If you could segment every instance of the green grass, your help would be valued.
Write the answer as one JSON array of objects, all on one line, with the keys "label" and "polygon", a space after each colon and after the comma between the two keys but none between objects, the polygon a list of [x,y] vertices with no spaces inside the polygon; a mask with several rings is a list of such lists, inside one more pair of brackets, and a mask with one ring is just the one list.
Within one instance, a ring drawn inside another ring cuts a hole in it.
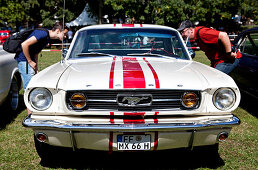
[{"label": "green grass", "polygon": [[[211,162],[203,164],[203,160],[198,160],[198,158],[182,158],[186,159],[185,166],[191,169],[209,169],[213,168],[220,169],[257,169],[258,161],[258,157],[257,142],[258,136],[257,132],[258,128],[257,112],[254,106],[257,106],[257,101],[251,102],[243,98],[241,104],[233,113],[241,119],[241,125],[233,128],[230,137],[224,142],[220,143],[220,147],[219,151],[220,159],[216,161],[211,160]],[[34,145],[33,136],[33,132],[31,129],[27,129],[22,126],[22,121],[27,115],[24,104],[20,104],[20,110],[16,112],[11,112],[7,109],[2,107],[0,109],[1,116],[0,123],[0,169],[7,169],[5,170],[13,169],[51,169],[55,168],[60,169],[75,168],[79,166],[70,165],[66,163],[56,166],[47,165],[41,162],[41,160],[37,154]],[[154,156],[149,158],[148,158],[146,162],[142,162],[131,157],[127,158],[132,160],[125,160],[122,158],[115,157],[115,159],[108,157],[107,161],[110,161],[113,165],[117,164],[118,160],[123,161],[127,164],[136,162],[144,164],[145,163],[149,169],[156,167],[149,166],[152,164],[152,160],[162,169],[173,169],[180,166],[179,163],[168,160],[170,155],[167,153],[165,161]],[[39,69],[40,70],[52,64],[60,61],[60,52],[43,52],[42,57],[38,58],[40,62]],[[196,54],[195,60],[209,65],[209,62],[203,53],[198,51]],[[93,165],[87,166],[85,162],[81,161],[79,167],[85,167],[88,169],[96,169]],[[101,160],[97,162],[99,170],[105,167],[105,160]],[[23,95],[23,89],[19,94]],[[188,162],[193,159],[197,162],[192,161]],[[121,167],[117,169],[125,169]]]}]

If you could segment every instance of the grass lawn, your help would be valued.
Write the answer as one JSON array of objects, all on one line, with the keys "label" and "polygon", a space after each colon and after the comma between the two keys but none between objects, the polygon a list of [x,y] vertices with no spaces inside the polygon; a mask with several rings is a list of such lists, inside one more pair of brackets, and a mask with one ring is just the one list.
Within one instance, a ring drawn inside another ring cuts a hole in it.
[{"label": "grass lawn", "polygon": [[[164,154],[148,156],[145,159],[140,157],[141,160],[134,159],[134,157],[120,158],[122,157],[109,157],[105,160],[101,160],[97,161],[96,165],[90,162],[86,163],[83,161],[76,162],[81,165],[70,164],[66,162],[65,166],[61,164],[56,166],[43,164],[38,156],[34,146],[33,136],[33,132],[31,129],[27,129],[22,126],[22,121],[26,116],[25,106],[22,102],[20,105],[20,110],[13,112],[2,106],[0,108],[1,117],[0,122],[0,169],[50,169],[56,168],[59,169],[73,169],[78,167],[82,167],[86,169],[104,169],[106,164],[112,163],[115,166],[119,161],[125,164],[124,166],[116,167],[118,169],[125,169],[127,164],[128,165],[136,163],[136,167],[132,169],[137,169],[137,163],[146,164],[140,169],[153,169],[157,168],[166,169],[171,169],[180,168],[182,166],[188,169],[258,169],[258,150],[257,148],[258,130],[257,109],[254,108],[257,106],[257,101],[251,101],[248,96],[243,96],[240,106],[233,113],[241,119],[241,125],[233,128],[229,137],[225,142],[220,143],[219,152],[219,157],[215,160],[209,160],[205,164],[205,156],[198,158],[183,156],[179,162],[173,161],[173,151],[167,152],[164,158]],[[39,70],[41,70],[52,64],[60,61],[60,52],[42,52],[42,57],[39,58],[40,65],[39,66]],[[209,62],[202,52],[197,51],[195,60],[209,65]],[[22,101],[23,90],[20,91]],[[155,163],[157,166],[149,166]]]}]

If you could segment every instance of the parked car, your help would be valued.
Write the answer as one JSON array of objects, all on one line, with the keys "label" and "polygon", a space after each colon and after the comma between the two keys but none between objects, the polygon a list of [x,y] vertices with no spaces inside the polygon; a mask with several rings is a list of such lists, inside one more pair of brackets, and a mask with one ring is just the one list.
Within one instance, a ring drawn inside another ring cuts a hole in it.
[{"label": "parked car", "polygon": [[44,159],[50,158],[59,153],[56,149],[62,147],[77,149],[99,150],[111,152],[128,151],[150,151],[180,148],[188,148],[192,149],[198,146],[208,146],[210,151],[218,152],[218,142],[227,138],[232,127],[239,124],[240,120],[230,112],[238,107],[240,100],[240,92],[233,79],[229,76],[217,70],[203,64],[193,61],[190,56],[181,36],[177,30],[169,27],[153,25],[132,24],[115,24],[113,25],[105,25],[91,26],[80,29],[76,34],[73,40],[64,60],[45,69],[33,77],[24,94],[25,105],[33,112],[22,121],[24,126],[33,129],[35,134],[35,144],[38,154]]},{"label": "parked car", "polygon": [[235,40],[233,44],[239,49],[242,55],[242,58],[241,58],[238,66],[236,67],[231,75],[234,79],[237,84],[243,92],[247,93],[257,99],[258,99],[258,27],[254,27],[256,28],[249,29],[244,31],[240,34],[238,36]]},{"label": "parked car", "polygon": [[19,100],[19,91],[22,83],[20,75],[18,71],[17,63],[14,58],[14,55],[6,52],[0,49],[0,105],[2,105],[6,100],[7,104],[6,106],[12,108],[10,109],[15,110],[18,108]]},{"label": "parked car", "polygon": [[12,35],[12,32],[8,30],[0,30],[0,44],[3,44],[8,37]]}]

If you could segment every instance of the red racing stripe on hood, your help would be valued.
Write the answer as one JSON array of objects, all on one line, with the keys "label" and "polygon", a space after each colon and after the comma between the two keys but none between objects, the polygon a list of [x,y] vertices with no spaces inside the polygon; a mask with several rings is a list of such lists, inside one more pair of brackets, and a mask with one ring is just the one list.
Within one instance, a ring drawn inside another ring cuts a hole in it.
[{"label": "red racing stripe on hood", "polygon": [[113,59],[111,66],[110,74],[109,83],[109,88],[112,89],[113,89],[114,85],[114,70],[115,66],[116,56],[114,56]]},{"label": "red racing stripe on hood", "polygon": [[123,78],[124,88],[146,88],[146,86],[144,74],[142,69],[139,63],[136,58],[125,57],[122,61],[123,61]]},{"label": "red racing stripe on hood", "polygon": [[155,84],[156,88],[160,88],[160,84],[158,76],[155,70],[149,62],[149,61],[146,60],[146,58],[143,58],[143,59],[147,64],[151,70],[155,80]]}]

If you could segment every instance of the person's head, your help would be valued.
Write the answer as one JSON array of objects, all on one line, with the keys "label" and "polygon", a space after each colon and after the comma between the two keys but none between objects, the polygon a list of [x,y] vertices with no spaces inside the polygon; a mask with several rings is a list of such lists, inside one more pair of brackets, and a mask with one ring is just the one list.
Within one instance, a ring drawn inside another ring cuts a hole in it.
[{"label": "person's head", "polygon": [[182,22],[177,30],[178,30],[184,39],[187,39],[185,38],[189,37],[189,39],[194,39],[194,28],[192,22],[188,20],[186,20]]},{"label": "person's head", "polygon": [[52,28],[50,35],[50,38],[53,39],[59,39],[60,41],[64,40],[62,39],[65,38],[68,31],[68,28],[63,26],[64,25],[60,22],[56,22]]}]

